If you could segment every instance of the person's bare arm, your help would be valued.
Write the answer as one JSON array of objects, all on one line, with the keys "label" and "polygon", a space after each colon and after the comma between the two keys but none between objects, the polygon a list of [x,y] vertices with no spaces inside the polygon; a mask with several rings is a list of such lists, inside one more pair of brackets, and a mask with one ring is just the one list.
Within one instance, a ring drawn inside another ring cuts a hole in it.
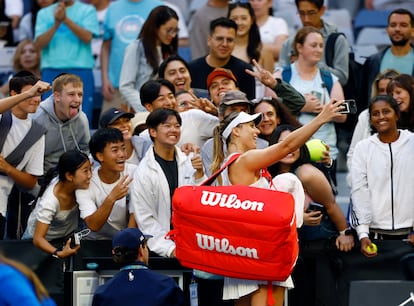
[{"label": "person's bare arm", "polygon": [[19,170],[7,162],[4,157],[0,154],[0,172],[4,173],[5,174],[13,180],[16,184],[25,188],[30,189],[34,188],[37,182],[37,176]]},{"label": "person's bare arm", "polygon": [[42,34],[37,37],[35,41],[36,46],[40,49],[40,50],[44,48],[49,44],[57,30],[60,24],[60,22],[55,22],[52,27]]},{"label": "person's bare arm", "polygon": [[[46,235],[49,228],[49,224],[47,224],[37,221],[35,230],[33,238],[33,244],[40,249],[45,252],[51,254],[55,252],[56,248],[45,239]],[[57,251],[57,256],[60,258],[65,258],[75,254],[80,249],[80,245],[78,245],[73,248],[70,247],[70,240],[68,239],[63,249]]]},{"label": "person's bare arm", "polygon": [[73,22],[70,18],[66,17],[65,18],[62,22],[67,25],[70,30],[82,41],[86,44],[90,42],[92,40],[93,36],[91,32],[85,29]]},{"label": "person's bare arm", "polygon": [[111,48],[112,40],[106,40],[102,42],[101,53],[101,67],[102,89],[102,93],[105,99],[109,101],[113,99],[114,89],[109,79],[108,73],[109,65],[109,56]]},{"label": "person's bare arm", "polygon": [[105,199],[102,204],[95,212],[84,219],[87,225],[91,230],[96,232],[100,230],[107,220],[112,211],[112,209],[116,201],[124,197],[128,194],[129,189],[129,185],[132,179],[125,175],[120,181],[112,190]]},{"label": "person's bare arm", "polygon": [[1,114],[5,112],[13,107],[19,103],[29,98],[40,95],[46,92],[51,88],[49,83],[41,81],[38,81],[30,90],[11,96],[4,98],[0,100],[0,112]]}]

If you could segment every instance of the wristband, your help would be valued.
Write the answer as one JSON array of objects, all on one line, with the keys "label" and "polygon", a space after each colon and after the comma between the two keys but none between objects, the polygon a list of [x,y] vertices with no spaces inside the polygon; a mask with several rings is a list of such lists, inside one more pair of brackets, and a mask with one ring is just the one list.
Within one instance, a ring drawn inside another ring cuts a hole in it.
[{"label": "wristband", "polygon": [[52,255],[54,258],[60,259],[60,257],[58,255],[58,249],[55,249],[55,250]]}]

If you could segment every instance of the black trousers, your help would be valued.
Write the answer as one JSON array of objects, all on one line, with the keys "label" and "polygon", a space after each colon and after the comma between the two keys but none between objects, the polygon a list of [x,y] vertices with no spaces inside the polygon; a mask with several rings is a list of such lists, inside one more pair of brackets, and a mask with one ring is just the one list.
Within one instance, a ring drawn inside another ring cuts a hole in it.
[{"label": "black trousers", "polygon": [[33,202],[36,198],[31,194],[20,190],[15,184],[9,194],[7,206],[6,227],[6,235],[7,239],[20,239],[23,233],[27,226],[27,222],[30,214],[34,206]]}]

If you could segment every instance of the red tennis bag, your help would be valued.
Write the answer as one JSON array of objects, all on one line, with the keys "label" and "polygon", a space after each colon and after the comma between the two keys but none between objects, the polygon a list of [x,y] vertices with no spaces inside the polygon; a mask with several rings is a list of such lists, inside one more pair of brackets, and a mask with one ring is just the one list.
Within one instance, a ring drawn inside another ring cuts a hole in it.
[{"label": "red tennis bag", "polygon": [[232,162],[239,156],[235,156],[211,177],[200,186],[184,186],[177,188],[173,196],[172,203],[173,208],[172,221],[174,228],[169,234],[170,238],[176,242],[176,257],[183,266],[200,270],[220,275],[245,279],[285,281],[291,273],[298,255],[298,242],[294,209],[294,200],[291,194],[267,189],[239,185],[227,186],[204,186],[210,183]]}]

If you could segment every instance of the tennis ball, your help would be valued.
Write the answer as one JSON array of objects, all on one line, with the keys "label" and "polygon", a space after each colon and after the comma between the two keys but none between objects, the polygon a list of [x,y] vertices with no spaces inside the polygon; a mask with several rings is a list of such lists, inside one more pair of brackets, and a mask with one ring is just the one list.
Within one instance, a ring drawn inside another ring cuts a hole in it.
[{"label": "tennis ball", "polygon": [[376,245],[377,244],[372,243],[371,247],[369,246],[366,247],[366,251],[369,253],[377,253],[378,249]]},{"label": "tennis ball", "polygon": [[319,139],[312,139],[308,141],[307,140],[306,145],[307,147],[309,152],[311,161],[316,162],[321,160],[323,156],[323,152],[327,150],[325,145],[324,142]]}]

